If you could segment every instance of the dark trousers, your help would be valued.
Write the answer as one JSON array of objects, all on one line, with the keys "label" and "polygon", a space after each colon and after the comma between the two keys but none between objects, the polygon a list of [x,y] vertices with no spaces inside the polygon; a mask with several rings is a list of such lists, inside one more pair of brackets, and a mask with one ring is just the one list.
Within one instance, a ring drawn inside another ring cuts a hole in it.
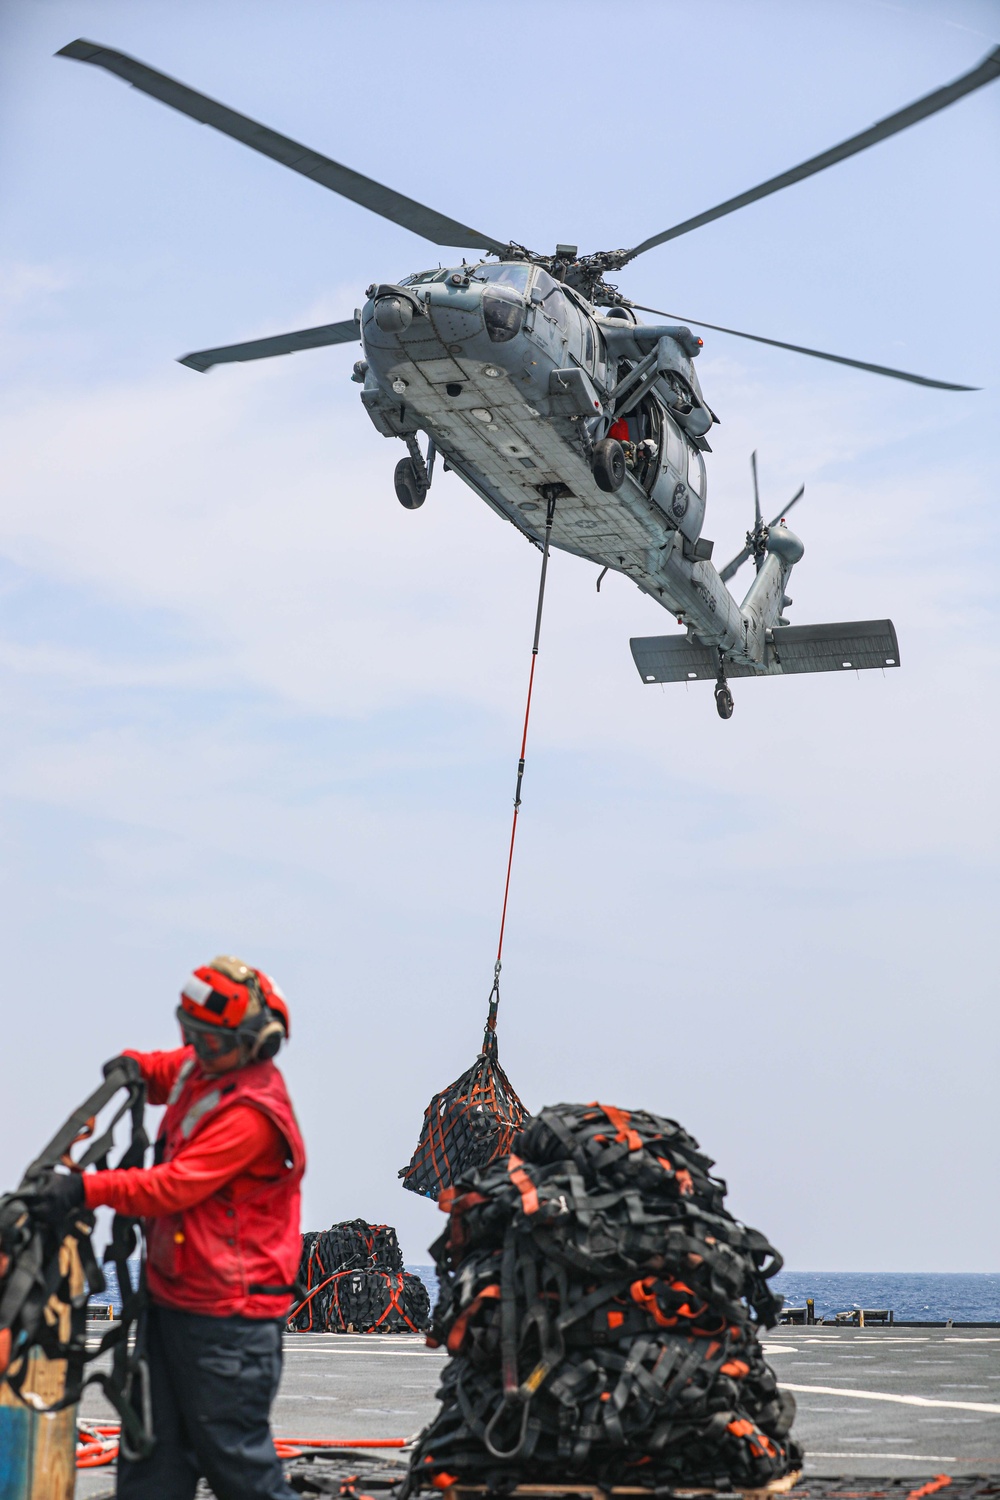
[{"label": "dark trousers", "polygon": [[219,1500],[295,1500],[276,1455],[269,1424],[271,1406],[279,1385],[282,1363],[281,1326],[278,1322],[235,1317],[217,1318],[151,1305],[147,1310],[147,1345],[156,1446],[150,1458],[140,1461],[119,1460],[117,1494],[120,1500],[193,1500],[199,1477],[204,1476]]}]

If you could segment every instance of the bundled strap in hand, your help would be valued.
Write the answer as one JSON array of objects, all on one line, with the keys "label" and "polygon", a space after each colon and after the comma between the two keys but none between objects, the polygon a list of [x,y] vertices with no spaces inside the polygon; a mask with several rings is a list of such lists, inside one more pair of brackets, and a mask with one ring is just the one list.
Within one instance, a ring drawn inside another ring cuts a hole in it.
[{"label": "bundled strap in hand", "polygon": [[[106,1260],[114,1262],[123,1298],[121,1321],[104,1336],[98,1349],[88,1354],[86,1347],[86,1309],[90,1296],[106,1290],[105,1278],[95,1259],[91,1238],[95,1220],[91,1211],[73,1210],[64,1223],[54,1228],[35,1219],[31,1207],[39,1179],[60,1163],[80,1172],[92,1165],[106,1169],[117,1123],[128,1113],[131,1120],[131,1141],[117,1164],[119,1168],[142,1167],[148,1142],[143,1123],[145,1086],[126,1064],[110,1067],[103,1084],[75,1110],[27,1170],[17,1191],[0,1197],[0,1378],[20,1397],[31,1350],[37,1348],[50,1359],[67,1360],[65,1395],[45,1411],[56,1411],[77,1403],[86,1385],[99,1383],[121,1418],[123,1449],[131,1456],[144,1456],[153,1449],[148,1393],[148,1378],[140,1344],[129,1354],[129,1334],[143,1303],[143,1290],[132,1289],[127,1263],[138,1242],[135,1220],[116,1214]],[[96,1116],[123,1087],[127,1096],[104,1131],[75,1163],[69,1154],[74,1143],[91,1137]],[[84,1366],[111,1348],[114,1352],[112,1371],[84,1377]]]}]

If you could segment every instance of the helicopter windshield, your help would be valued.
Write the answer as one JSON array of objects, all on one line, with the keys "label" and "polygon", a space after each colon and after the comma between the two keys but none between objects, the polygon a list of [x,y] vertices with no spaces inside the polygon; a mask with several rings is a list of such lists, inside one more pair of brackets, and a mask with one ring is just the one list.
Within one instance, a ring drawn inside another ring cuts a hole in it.
[{"label": "helicopter windshield", "polygon": [[531,270],[531,265],[519,263],[495,263],[478,265],[472,273],[476,280],[485,279],[496,285],[501,285],[522,294],[526,293]]},{"label": "helicopter windshield", "polygon": [[447,268],[439,268],[414,274],[405,278],[399,285],[414,285],[443,280],[448,273]]}]

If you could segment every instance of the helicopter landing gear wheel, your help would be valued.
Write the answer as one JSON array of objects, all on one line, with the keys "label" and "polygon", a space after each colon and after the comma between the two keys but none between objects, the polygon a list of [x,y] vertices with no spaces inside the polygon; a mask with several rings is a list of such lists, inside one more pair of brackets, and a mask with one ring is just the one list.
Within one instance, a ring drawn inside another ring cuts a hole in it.
[{"label": "helicopter landing gear wheel", "polygon": [[414,510],[423,505],[428,490],[420,482],[414,464],[410,458],[404,458],[397,463],[394,473],[394,484],[396,495],[400,503],[408,510]]},{"label": "helicopter landing gear wheel", "polygon": [[717,712],[722,719],[727,720],[733,716],[734,702],[730,689],[725,681],[719,681],[715,689],[715,697]]},{"label": "helicopter landing gear wheel", "polygon": [[625,454],[621,443],[614,439],[606,438],[595,445],[592,457],[592,469],[596,483],[601,490],[608,493],[616,492],[624,481],[626,470]]}]

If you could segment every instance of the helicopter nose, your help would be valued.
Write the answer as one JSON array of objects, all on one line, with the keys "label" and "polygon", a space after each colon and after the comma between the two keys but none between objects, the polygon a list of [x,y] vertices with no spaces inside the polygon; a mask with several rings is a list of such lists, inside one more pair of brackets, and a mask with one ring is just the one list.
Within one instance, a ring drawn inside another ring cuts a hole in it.
[{"label": "helicopter nose", "polygon": [[408,328],[413,322],[413,307],[408,299],[387,294],[377,299],[374,305],[374,316],[376,324],[383,332],[398,333]]}]

